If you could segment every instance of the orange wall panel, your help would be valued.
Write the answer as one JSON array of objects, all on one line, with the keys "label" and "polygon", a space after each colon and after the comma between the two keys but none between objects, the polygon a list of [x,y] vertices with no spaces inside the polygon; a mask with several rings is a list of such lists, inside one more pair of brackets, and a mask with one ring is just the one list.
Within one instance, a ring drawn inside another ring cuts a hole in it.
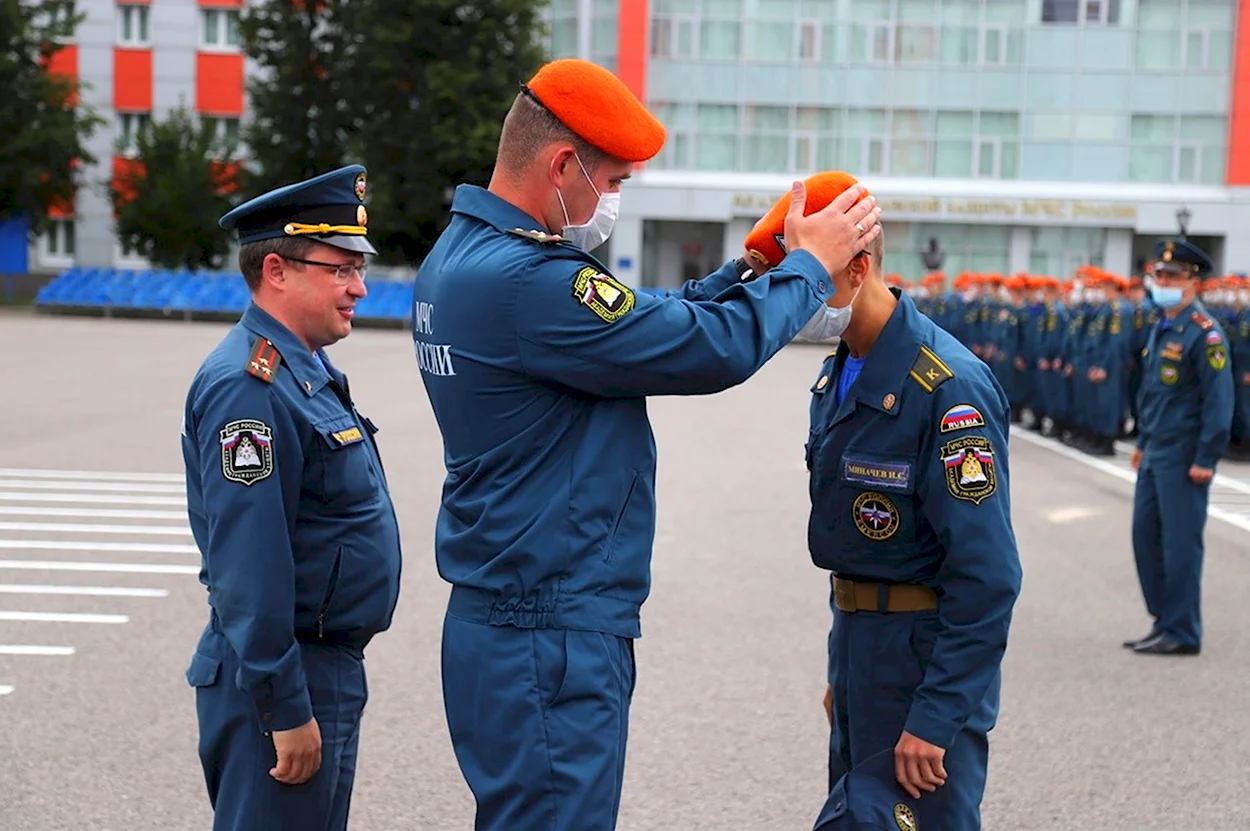
[{"label": "orange wall panel", "polygon": [[196,112],[222,116],[242,116],[244,104],[244,59],[242,54],[221,54],[200,52],[196,58]]},{"label": "orange wall panel", "polygon": [[114,109],[119,111],[150,112],[153,98],[152,53],[150,49],[132,49],[114,48]]},{"label": "orange wall panel", "polygon": [[128,201],[135,198],[135,194],[131,177],[136,176],[142,177],[145,172],[142,162],[136,159],[114,156],[112,163],[112,187],[119,192],[124,200]]},{"label": "orange wall panel", "polygon": [[77,78],[78,72],[78,49],[76,44],[69,44],[52,54],[47,64],[48,72],[54,75],[60,75],[72,78]]},{"label": "orange wall panel", "polygon": [[633,0],[629,2],[622,2],[619,7],[618,28],[617,75],[644,105],[646,101],[645,92],[648,54],[647,47],[649,20],[649,0]]},{"label": "orange wall panel", "polygon": [[199,7],[216,8],[241,8],[243,4],[243,0],[198,0]]},{"label": "orange wall panel", "polygon": [[1226,180],[1229,185],[1250,185],[1250,0],[1239,0],[1237,12],[1237,22],[1234,40],[1229,126],[1228,154],[1226,170]]}]

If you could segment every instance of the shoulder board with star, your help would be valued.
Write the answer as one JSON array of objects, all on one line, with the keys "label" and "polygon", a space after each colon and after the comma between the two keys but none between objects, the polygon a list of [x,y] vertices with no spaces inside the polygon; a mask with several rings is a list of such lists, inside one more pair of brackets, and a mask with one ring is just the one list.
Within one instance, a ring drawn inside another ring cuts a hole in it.
[{"label": "shoulder board with star", "polygon": [[910,371],[910,375],[928,394],[932,394],[942,384],[954,377],[952,370],[932,351],[927,346],[921,345],[919,353]]},{"label": "shoulder board with star", "polygon": [[267,383],[273,383],[276,378],[282,360],[280,354],[276,348],[269,340],[258,336],[254,342],[244,367],[247,373]]},{"label": "shoulder board with star", "polygon": [[1210,318],[1198,311],[1194,311],[1192,314],[1192,319],[1201,329],[1208,330],[1212,328],[1214,324]]},{"label": "shoulder board with star", "polygon": [[563,238],[559,235],[553,234],[538,230],[526,230],[518,227],[507,231],[509,234],[541,243],[552,244],[562,242]]}]

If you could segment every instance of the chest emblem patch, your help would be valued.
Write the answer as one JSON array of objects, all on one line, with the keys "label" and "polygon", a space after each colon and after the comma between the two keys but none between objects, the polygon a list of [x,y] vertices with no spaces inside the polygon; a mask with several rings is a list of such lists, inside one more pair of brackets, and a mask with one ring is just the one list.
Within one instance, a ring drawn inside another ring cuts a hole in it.
[{"label": "chest emblem patch", "polygon": [[976,408],[969,404],[959,404],[946,411],[940,423],[940,433],[946,433],[966,429],[985,426],[985,421],[981,413]]},{"label": "chest emblem patch", "polygon": [[1160,380],[1166,385],[1174,385],[1178,379],[1178,368],[1171,364],[1162,364],[1160,371]]},{"label": "chest emblem patch", "polygon": [[264,422],[253,420],[240,420],[227,423],[220,433],[223,477],[229,480],[248,486],[269,476],[273,469],[272,442],[272,431]]},{"label": "chest emblem patch", "polygon": [[884,541],[891,537],[898,531],[900,524],[900,515],[898,509],[889,498],[880,493],[868,491],[859,495],[853,505],[853,516],[856,527],[865,537],[875,541]]},{"label": "chest emblem patch", "polygon": [[844,480],[858,484],[874,487],[904,490],[909,490],[912,484],[912,465],[908,462],[887,462],[864,460],[848,456],[843,458],[842,475]]},{"label": "chest emblem patch", "polygon": [[995,492],[997,487],[992,446],[984,437],[971,436],[949,442],[941,448],[941,455],[945,470],[948,488],[952,496],[979,504]]}]

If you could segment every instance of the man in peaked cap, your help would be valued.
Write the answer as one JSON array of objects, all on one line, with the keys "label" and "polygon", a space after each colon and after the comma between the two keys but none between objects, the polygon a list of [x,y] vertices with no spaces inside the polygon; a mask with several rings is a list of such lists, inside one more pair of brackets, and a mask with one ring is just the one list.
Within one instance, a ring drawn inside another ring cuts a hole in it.
[{"label": "man in peaked cap", "polygon": [[197,371],[186,398],[182,436],[190,524],[203,561],[200,578],[208,590],[209,617],[185,675],[196,692],[200,755],[217,831],[340,831],[347,827],[361,717],[368,696],[362,653],[373,636],[389,627],[398,596],[400,565],[399,533],[370,419],[356,412],[345,376],[331,364],[323,348],[350,334],[356,301],[366,296],[364,255],[375,251],[366,238],[366,169],[353,165],[257,197],[220,218],[220,226],[238,234],[240,268],[251,293],[251,305]]},{"label": "man in peaked cap", "polygon": [[545,65],[522,88],[504,122],[490,188],[458,187],[447,227],[423,264],[416,281],[412,332],[422,381],[442,432],[447,470],[435,541],[439,574],[453,585],[443,628],[442,677],[447,720],[457,760],[476,801],[477,831],[606,831],[615,827],[619,807],[642,606],[648,594],[655,515],[656,449],[646,411],[647,395],[711,394],[743,382],[795,336],[832,294],[830,276],[879,234],[872,199],[855,204],[856,191],[807,216],[801,192],[783,233],[789,251],[770,275],[756,279],[745,261],[728,262],[706,278],[662,294],[634,292],[589,252],[609,238],[625,182],[635,165],[660,151],[665,130],[614,74],[583,60],[560,60]]},{"label": "man in peaked cap", "polygon": [[[810,474],[809,554],[816,566],[829,572],[832,626],[828,636],[826,711],[830,721],[829,786],[877,754],[888,754],[897,783],[916,800],[943,791],[933,828],[975,831],[980,827],[980,806],[987,778],[989,733],[997,721],[1002,661],[1022,574],[1010,511],[1009,450],[1010,403],[989,367],[917,309],[908,293],[888,286],[883,274],[884,241],[877,237],[831,277],[836,289],[814,339],[839,337],[839,347],[825,357],[811,387],[805,463]],[[833,171],[807,180],[809,194],[823,184],[828,195],[854,186],[854,177]],[[779,228],[761,220],[748,239],[768,240]]]},{"label": "man in peaked cap", "polygon": [[1225,332],[1196,297],[1201,278],[1213,270],[1208,254],[1182,237],[1157,240],[1149,291],[1163,315],[1148,337],[1143,357],[1139,405],[1139,433],[1130,464],[1137,471],[1132,530],[1132,539],[1140,585],[1152,625],[1147,636],[1123,642],[1140,655],[1195,655],[1200,652],[1202,636],[1200,597],[1209,486],[1229,439],[1234,405],[1234,386],[1229,364],[1229,347]]},{"label": "man in peaked cap", "polygon": [[834,785],[816,821],[813,831],[931,831],[945,831],[951,826],[941,824],[941,812],[947,793],[941,789],[916,799],[904,792],[896,782],[894,758],[891,751],[885,750],[872,755],[843,775]]}]

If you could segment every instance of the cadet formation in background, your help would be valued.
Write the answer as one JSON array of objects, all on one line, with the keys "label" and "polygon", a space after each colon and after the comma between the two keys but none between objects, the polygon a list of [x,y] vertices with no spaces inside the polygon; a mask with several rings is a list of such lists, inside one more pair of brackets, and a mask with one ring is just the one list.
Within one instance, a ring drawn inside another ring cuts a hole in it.
[{"label": "cadet formation in background", "polygon": [[[1011,400],[1013,421],[1097,457],[1115,455],[1114,441],[1136,435],[1136,402],[1141,380],[1141,357],[1150,332],[1163,314],[1146,293],[1142,274],[1127,278],[1084,265],[1068,281],[1046,276],[962,273],[947,287],[944,273],[931,273],[909,288],[919,309],[963,343],[990,366]],[[1203,307],[1218,321],[1229,342],[1228,356],[1235,383],[1235,408],[1227,459],[1250,460],[1250,277],[1226,276],[1203,280],[1200,297]],[[900,287],[905,283],[894,274],[888,281]]]}]

